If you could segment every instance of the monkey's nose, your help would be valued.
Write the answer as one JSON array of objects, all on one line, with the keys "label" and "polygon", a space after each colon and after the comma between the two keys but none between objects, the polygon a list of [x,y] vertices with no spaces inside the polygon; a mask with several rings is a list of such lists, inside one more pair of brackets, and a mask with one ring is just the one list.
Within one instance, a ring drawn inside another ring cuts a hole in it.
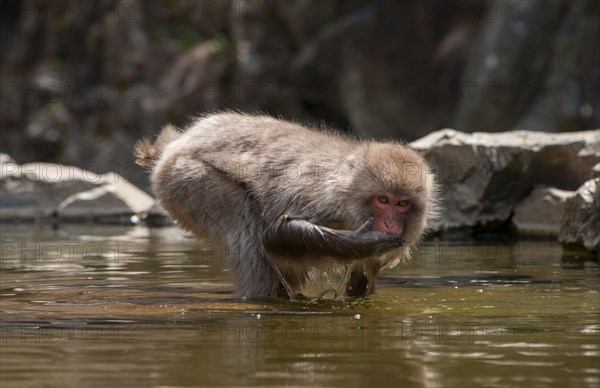
[{"label": "monkey's nose", "polygon": [[395,223],[395,219],[391,217],[389,217],[384,220],[385,225],[390,229],[392,229],[394,227]]}]

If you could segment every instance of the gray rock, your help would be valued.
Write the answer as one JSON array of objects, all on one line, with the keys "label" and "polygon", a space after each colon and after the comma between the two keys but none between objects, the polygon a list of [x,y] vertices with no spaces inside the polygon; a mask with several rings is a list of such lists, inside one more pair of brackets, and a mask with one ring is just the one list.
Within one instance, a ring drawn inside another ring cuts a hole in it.
[{"label": "gray rock", "polygon": [[561,223],[559,237],[559,241],[564,244],[574,244],[583,245],[586,249],[597,252],[600,251],[600,180],[599,178],[586,181],[566,203]]},{"label": "gray rock", "polygon": [[512,218],[512,224],[520,236],[543,236],[554,237],[558,236],[565,203],[575,192],[562,190],[554,188],[535,188],[528,197],[517,205],[514,210],[514,214]]},{"label": "gray rock", "polygon": [[526,131],[515,131],[500,133],[478,133],[468,134],[449,129],[438,131],[412,143],[412,147],[421,150],[434,167],[441,189],[441,194],[445,208],[438,226],[440,230],[468,227],[478,230],[504,231],[516,205],[528,196],[535,186],[545,186],[574,191],[584,182],[599,175],[594,166],[600,162],[600,137],[598,131],[589,131],[554,134]]},{"label": "gray rock", "polygon": [[9,155],[2,153],[0,153],[0,164],[7,163],[15,163],[14,159],[12,159]]},{"label": "gray rock", "polygon": [[19,165],[11,161],[4,162],[4,157],[0,166],[0,221],[33,221],[54,218],[72,221],[89,221],[125,223],[133,223],[137,220],[131,216],[144,213],[154,205],[154,199],[128,182],[116,173],[98,174],[75,167],[48,163],[34,163]]}]

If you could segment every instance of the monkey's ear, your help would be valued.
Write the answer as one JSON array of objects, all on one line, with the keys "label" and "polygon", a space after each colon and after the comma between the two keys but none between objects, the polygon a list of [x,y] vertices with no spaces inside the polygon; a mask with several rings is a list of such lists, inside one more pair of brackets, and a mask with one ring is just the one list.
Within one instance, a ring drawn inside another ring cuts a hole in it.
[{"label": "monkey's ear", "polygon": [[156,154],[156,149],[153,145],[150,139],[145,137],[137,141],[135,145],[135,154],[137,158],[135,162],[141,166],[146,166],[152,163]]}]

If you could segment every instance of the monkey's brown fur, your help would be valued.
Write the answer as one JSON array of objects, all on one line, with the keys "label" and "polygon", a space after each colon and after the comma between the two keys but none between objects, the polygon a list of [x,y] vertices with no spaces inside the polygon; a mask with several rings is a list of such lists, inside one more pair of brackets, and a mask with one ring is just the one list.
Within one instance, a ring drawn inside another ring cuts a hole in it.
[{"label": "monkey's brown fur", "polygon": [[[234,274],[238,296],[263,297],[275,294],[283,279],[296,291],[306,279],[306,265],[319,262],[330,257],[340,260],[361,260],[354,263],[355,272],[366,277],[367,288],[358,293],[372,291],[374,275],[382,268],[396,265],[418,240],[436,211],[434,179],[427,164],[417,152],[399,143],[352,140],[333,132],[307,128],[298,124],[263,116],[229,113],[220,113],[201,117],[185,130],[180,132],[172,126],[166,126],[153,144],[144,139],[135,146],[139,164],[152,166],[153,189],[162,206],[184,228],[201,238],[208,238],[224,245],[229,253],[229,262]],[[390,193],[410,200],[412,207],[404,219],[402,236],[395,236],[370,230],[369,218],[373,216],[369,200],[380,193]]]}]

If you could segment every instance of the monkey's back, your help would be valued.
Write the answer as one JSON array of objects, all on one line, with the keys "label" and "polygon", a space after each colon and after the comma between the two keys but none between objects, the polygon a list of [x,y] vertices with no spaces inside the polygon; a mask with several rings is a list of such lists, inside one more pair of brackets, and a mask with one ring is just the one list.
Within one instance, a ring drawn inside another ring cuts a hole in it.
[{"label": "monkey's back", "polygon": [[319,130],[306,127],[296,123],[280,120],[267,116],[250,115],[235,113],[220,113],[200,118],[188,127],[182,137],[185,143],[190,142],[192,147],[198,147],[204,149],[207,153],[206,157],[223,164],[234,160],[247,164],[255,163],[264,165],[269,161],[276,163],[286,162],[291,163],[304,161],[308,158],[313,159],[332,159],[336,160],[349,153],[356,147],[355,143],[328,130]]},{"label": "monkey's back", "polygon": [[[333,192],[348,183],[343,181],[353,174],[345,174],[348,167],[348,155],[352,155],[360,148],[358,143],[330,131],[313,129],[297,124],[268,117],[235,113],[221,113],[201,117],[191,125],[175,140],[166,146],[154,171],[159,171],[164,164],[174,165],[175,159],[182,166],[188,179],[194,179],[193,171],[199,172],[207,168],[214,170],[221,178],[242,186],[253,197],[263,217],[271,219],[286,212],[322,220],[333,217],[329,214],[320,214],[322,207],[316,201],[332,198]],[[333,213],[336,208],[327,210]]]}]

